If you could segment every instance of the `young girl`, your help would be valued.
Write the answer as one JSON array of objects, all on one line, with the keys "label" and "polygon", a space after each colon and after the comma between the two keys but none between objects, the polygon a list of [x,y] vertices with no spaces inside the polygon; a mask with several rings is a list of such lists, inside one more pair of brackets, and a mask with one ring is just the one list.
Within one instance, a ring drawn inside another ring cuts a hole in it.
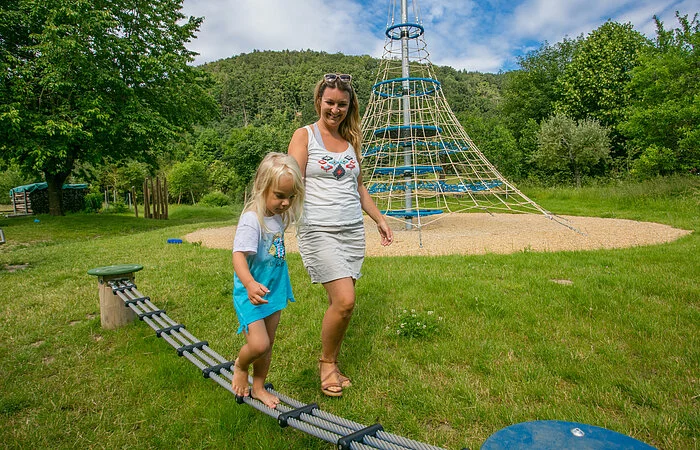
[{"label": "young girl", "polygon": [[[237,396],[251,395],[272,409],[280,402],[278,398],[265,390],[264,386],[271,360],[271,352],[282,309],[286,307],[288,301],[294,301],[285,255],[284,232],[287,226],[298,219],[301,213],[304,194],[302,175],[295,159],[285,154],[272,152],[265,155],[257,170],[250,200],[240,218],[235,235],[233,249],[234,284],[233,299],[239,323],[238,333],[244,332],[246,340],[235,361],[232,388]],[[249,388],[248,373],[251,363],[253,367],[253,377],[252,392]]]}]

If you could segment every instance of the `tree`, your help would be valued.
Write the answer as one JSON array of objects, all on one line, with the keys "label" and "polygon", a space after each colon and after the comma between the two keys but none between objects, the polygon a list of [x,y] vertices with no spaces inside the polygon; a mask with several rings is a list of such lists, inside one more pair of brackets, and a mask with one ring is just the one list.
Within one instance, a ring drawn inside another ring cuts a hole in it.
[{"label": "tree", "polygon": [[223,143],[221,138],[216,130],[210,128],[199,130],[199,134],[195,142],[193,152],[194,156],[203,161],[210,164],[216,160],[222,159],[223,155]]},{"label": "tree", "polygon": [[666,31],[660,19],[656,18],[657,34],[654,44],[641,54],[638,67],[633,68],[627,90],[632,100],[626,112],[628,117],[620,126],[622,133],[629,139],[630,153],[640,155],[633,163],[632,172],[640,176],[662,175],[676,172],[697,173],[700,168],[700,40],[700,24],[697,13],[692,19],[675,13],[679,23],[679,28]]},{"label": "tree", "polygon": [[181,202],[183,195],[188,195],[193,205],[205,194],[208,192],[210,182],[207,167],[204,162],[189,157],[186,161],[177,163],[170,170],[168,176],[168,190],[170,195],[177,198],[178,205]]},{"label": "tree", "polygon": [[630,96],[625,87],[631,78],[631,71],[638,64],[640,51],[650,43],[642,34],[634,30],[630,23],[624,24],[608,21],[589,34],[576,50],[571,61],[558,81],[561,98],[557,102],[555,109],[576,120],[588,118],[594,119],[612,131],[612,138],[616,156],[623,156],[623,146],[617,128],[624,117],[625,107],[629,105]]},{"label": "tree", "polygon": [[258,127],[252,126],[233,130],[225,148],[225,162],[231,166],[236,176],[237,186],[236,193],[241,196],[252,179],[258,166],[264,155],[272,151],[285,152],[292,134],[267,125]]},{"label": "tree", "polygon": [[498,118],[486,118],[473,115],[460,114],[459,119],[472,140],[477,143],[480,150],[486,157],[503,175],[512,180],[517,180],[521,178],[522,174],[522,154],[515,139],[509,129],[500,122]]},{"label": "tree", "polygon": [[223,161],[219,160],[215,160],[208,166],[208,170],[212,188],[224,194],[230,195],[235,192],[236,184],[236,176],[232,169]]},{"label": "tree", "polygon": [[560,100],[561,95],[558,84],[558,80],[565,72],[567,66],[571,61],[583,38],[579,36],[576,40],[565,38],[561,42],[551,45],[545,42],[539,49],[531,52],[520,58],[518,62],[520,69],[506,73],[506,80],[504,86],[504,101],[502,109],[516,138],[520,139],[522,131],[526,128],[528,120],[533,120],[539,123],[553,113],[555,104]]},{"label": "tree", "polygon": [[605,128],[592,119],[584,119],[577,124],[574,120],[562,114],[558,113],[541,124],[541,128],[538,138],[538,149],[533,155],[533,160],[536,165],[552,173],[555,177],[573,179],[580,188],[583,176],[592,173],[599,164],[606,162],[609,157],[610,142]]},{"label": "tree", "polygon": [[202,18],[186,17],[180,12],[182,0],[47,0],[42,2],[15,0],[0,5],[0,95],[0,149],[9,161],[18,163],[24,171],[43,175],[48,183],[51,215],[62,215],[60,189],[78,161],[97,163],[109,156],[117,161],[131,157],[152,163],[166,149],[169,141],[198,121],[213,117],[216,103],[205,91],[206,78],[200,70],[188,65],[194,54],[185,48],[185,43],[192,39],[202,22]]}]

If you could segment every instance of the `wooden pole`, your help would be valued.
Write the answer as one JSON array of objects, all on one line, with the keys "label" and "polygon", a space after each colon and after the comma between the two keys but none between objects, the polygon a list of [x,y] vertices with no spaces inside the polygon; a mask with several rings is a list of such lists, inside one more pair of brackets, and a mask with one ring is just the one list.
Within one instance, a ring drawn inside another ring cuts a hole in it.
[{"label": "wooden pole", "polygon": [[154,190],[153,179],[151,179],[153,178],[149,179],[149,191],[151,202],[149,202],[153,204],[153,213],[151,216],[152,218],[157,219],[156,213],[155,196]]},{"label": "wooden pole", "polygon": [[115,329],[132,322],[135,318],[135,314],[131,309],[124,306],[124,303],[117,295],[113,294],[112,290],[107,281],[117,278],[129,278],[133,283],[134,277],[132,272],[124,275],[100,277],[99,284],[100,314],[102,327],[106,329]]},{"label": "wooden pole", "polygon": [[138,213],[137,198],[135,194],[135,189],[133,186],[131,189],[131,195],[134,207],[135,215],[136,218],[139,218]]},{"label": "wooden pole", "polygon": [[150,216],[150,208],[148,194],[148,179],[147,177],[144,181],[143,185],[144,205],[144,218],[149,218]]},{"label": "wooden pole", "polygon": [[155,213],[156,219],[161,219],[162,207],[161,193],[161,189],[160,178],[156,176],[155,195],[156,198],[155,203]]},{"label": "wooden pole", "polygon": [[165,213],[165,217],[163,217],[167,220],[168,219],[169,209],[169,198],[167,186],[167,180],[164,176],[163,183],[164,199]]}]

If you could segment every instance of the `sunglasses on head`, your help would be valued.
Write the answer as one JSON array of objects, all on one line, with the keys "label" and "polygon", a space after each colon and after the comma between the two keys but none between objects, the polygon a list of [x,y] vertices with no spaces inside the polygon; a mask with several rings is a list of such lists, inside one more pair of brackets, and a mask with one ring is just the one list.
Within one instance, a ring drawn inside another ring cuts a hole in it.
[{"label": "sunglasses on head", "polygon": [[348,74],[329,73],[324,75],[324,80],[327,82],[333,82],[337,80],[339,80],[344,83],[349,84],[352,80],[352,76]]}]

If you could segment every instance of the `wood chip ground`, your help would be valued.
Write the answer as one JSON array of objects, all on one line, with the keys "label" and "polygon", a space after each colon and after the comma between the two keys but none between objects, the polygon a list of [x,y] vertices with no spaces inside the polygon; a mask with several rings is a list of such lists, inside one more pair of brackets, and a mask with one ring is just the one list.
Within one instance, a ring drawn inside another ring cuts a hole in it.
[{"label": "wood chip ground", "polygon": [[[406,230],[404,224],[399,222],[391,223],[394,234],[394,243],[386,248],[379,245],[379,235],[373,221],[365,216],[367,256],[393,256],[416,255],[430,256],[460,254],[483,254],[490,253],[505,254],[524,251],[545,252],[622,248],[659,244],[673,241],[693,232],[657,223],[607,218],[568,216],[561,216],[565,223],[579,231],[574,231],[570,228],[544,216],[528,214],[503,214],[471,213],[467,214],[450,214],[423,227],[420,231],[416,229]],[[209,248],[231,249],[236,226],[200,229],[183,237],[190,243],[198,242]],[[298,252],[295,230],[292,226],[285,235],[286,248],[288,252]]]}]

